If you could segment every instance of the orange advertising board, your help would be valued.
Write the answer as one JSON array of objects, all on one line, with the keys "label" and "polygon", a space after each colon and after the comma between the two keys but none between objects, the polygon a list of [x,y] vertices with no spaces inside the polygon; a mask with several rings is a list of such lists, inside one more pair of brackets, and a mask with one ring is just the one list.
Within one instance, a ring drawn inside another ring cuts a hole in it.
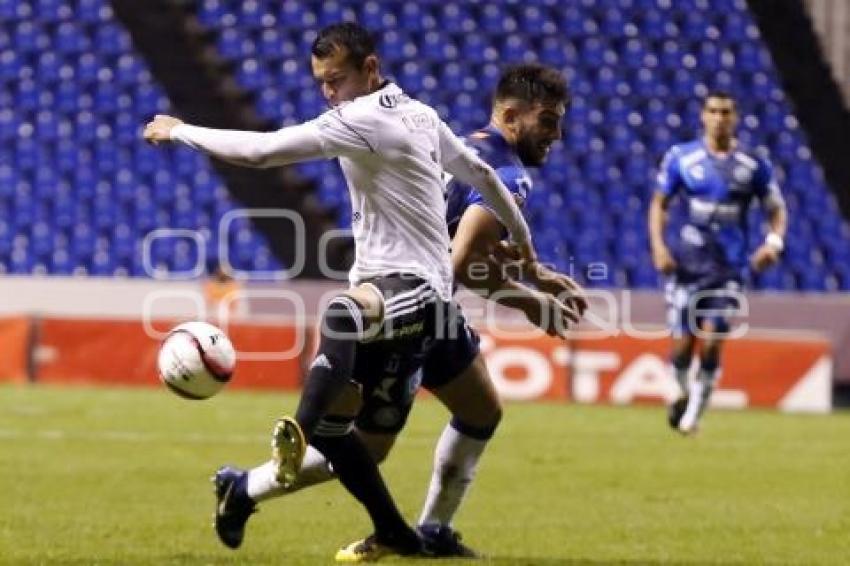
[{"label": "orange advertising board", "polygon": [[9,318],[0,318],[0,381],[26,382],[28,378],[28,366],[30,333],[31,325],[30,320],[24,317],[13,317]]},{"label": "orange advertising board", "polygon": [[[36,380],[47,383],[69,383],[141,385],[158,385],[156,361],[161,335],[157,334],[175,325],[173,321],[159,321],[147,326],[136,320],[45,319],[40,321],[39,342],[36,353]],[[278,326],[232,324],[226,330],[238,352],[237,367],[229,387],[239,388],[292,389],[300,387],[302,372],[302,354],[306,340],[305,332],[292,325]]]},{"label": "orange advertising board", "polygon": [[[646,339],[621,335],[612,337],[566,341],[531,333],[515,337],[501,333],[490,335],[482,332],[482,348],[497,389],[506,399],[523,400],[563,398],[582,403],[604,403],[621,404],[670,402],[678,396],[678,389],[668,363],[669,339]],[[832,361],[829,342],[825,340],[793,340],[751,337],[727,341],[723,355],[723,372],[713,398],[714,405],[738,408],[754,406],[803,411],[826,411],[831,407]]]},{"label": "orange advertising board", "polygon": [[[671,402],[679,393],[668,364],[669,338],[640,338],[623,334],[600,338],[582,338],[565,341],[527,330],[506,332],[482,331],[481,348],[496,388],[505,399],[530,401],[544,399],[589,403],[622,404]],[[156,357],[161,336],[175,321],[159,320],[146,326],[135,320],[43,319],[38,321],[34,379],[48,383],[99,383],[141,385],[157,385]],[[823,339],[785,339],[752,334],[748,337],[727,341],[724,349],[721,379],[712,399],[713,404],[730,408],[773,407],[791,411],[827,411],[831,408],[832,360],[829,342]],[[269,325],[233,324],[225,329],[238,351],[237,367],[230,388],[299,389],[305,368],[314,349],[313,330],[302,325]],[[0,362],[0,379],[26,380],[28,320],[0,321],[0,340],[5,354]]]}]

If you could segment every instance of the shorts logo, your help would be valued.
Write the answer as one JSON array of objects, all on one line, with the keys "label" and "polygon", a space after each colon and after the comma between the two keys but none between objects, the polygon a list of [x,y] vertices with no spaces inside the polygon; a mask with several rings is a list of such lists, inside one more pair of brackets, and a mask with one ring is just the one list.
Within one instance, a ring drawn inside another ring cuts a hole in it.
[{"label": "shorts logo", "polygon": [[321,354],[314,360],[310,367],[311,370],[315,368],[320,367],[330,370],[332,369],[332,365],[330,361],[325,354]]},{"label": "shorts logo", "polygon": [[384,401],[389,403],[393,401],[390,390],[396,382],[396,378],[389,377],[381,380],[380,384],[373,392],[373,396],[377,397]]}]

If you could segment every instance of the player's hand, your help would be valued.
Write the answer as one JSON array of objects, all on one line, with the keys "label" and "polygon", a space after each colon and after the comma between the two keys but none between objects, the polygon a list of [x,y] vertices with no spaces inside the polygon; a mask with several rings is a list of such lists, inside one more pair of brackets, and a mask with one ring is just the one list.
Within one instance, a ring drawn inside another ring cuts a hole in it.
[{"label": "player's hand", "polygon": [[537,269],[538,262],[536,252],[533,245],[530,241],[524,244],[513,242],[499,241],[491,251],[491,254],[497,262],[504,263],[519,263],[523,268],[530,269]]},{"label": "player's hand", "polygon": [[532,265],[537,263],[537,253],[530,239],[526,242],[516,244],[516,247],[518,255],[518,259],[528,265]]},{"label": "player's hand", "polygon": [[580,316],[576,310],[565,304],[556,297],[547,293],[538,292],[536,295],[537,301],[532,300],[529,305],[524,311],[529,321],[549,335],[565,338],[570,325],[579,322]]},{"label": "player's hand", "polygon": [[537,271],[531,274],[537,288],[541,291],[557,297],[565,304],[582,316],[587,309],[589,304],[585,290],[572,278],[562,273],[550,269],[544,265],[539,263],[535,265]]},{"label": "player's hand", "polygon": [[652,259],[654,266],[657,270],[665,275],[669,275],[675,271],[676,267],[676,263],[669,250],[665,245],[659,245],[652,248]]},{"label": "player's hand", "polygon": [[756,250],[751,259],[751,266],[756,272],[760,272],[769,267],[775,264],[779,261],[780,252],[775,247],[768,244],[763,244]]},{"label": "player's hand", "polygon": [[161,142],[166,142],[171,141],[171,131],[173,127],[183,123],[181,119],[166,115],[156,115],[153,120],[146,125],[142,135],[146,141],[155,145]]}]

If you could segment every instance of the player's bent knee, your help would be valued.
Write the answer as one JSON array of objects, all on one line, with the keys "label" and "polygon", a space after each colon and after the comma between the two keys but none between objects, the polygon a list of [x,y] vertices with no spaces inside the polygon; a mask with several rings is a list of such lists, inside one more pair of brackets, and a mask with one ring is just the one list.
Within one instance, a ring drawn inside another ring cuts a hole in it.
[{"label": "player's bent knee", "polygon": [[492,438],[501,420],[502,413],[500,409],[498,412],[493,415],[493,419],[487,424],[482,425],[469,423],[462,420],[457,417],[453,417],[451,421],[452,428],[464,435],[482,441],[486,441]]},{"label": "player's bent knee", "polygon": [[396,435],[367,433],[362,431],[357,431],[360,437],[374,461],[379,464],[384,461],[393,447],[396,437]]}]

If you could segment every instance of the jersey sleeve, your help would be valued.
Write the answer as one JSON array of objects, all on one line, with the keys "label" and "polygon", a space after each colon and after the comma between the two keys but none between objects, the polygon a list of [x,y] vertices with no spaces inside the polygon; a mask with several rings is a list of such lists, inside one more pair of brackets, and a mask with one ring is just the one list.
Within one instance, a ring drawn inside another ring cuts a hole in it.
[{"label": "jersey sleeve", "polygon": [[757,167],[753,177],[753,189],[756,195],[764,206],[771,207],[782,205],[784,202],[780,189],[773,172],[773,166],[767,157],[757,156]]},{"label": "jersey sleeve", "polygon": [[473,152],[463,141],[462,139],[455,135],[445,122],[440,120],[438,126],[439,160],[444,169],[447,164],[451,163],[463,154]]},{"label": "jersey sleeve", "polygon": [[360,154],[377,152],[377,139],[375,133],[374,120],[369,119],[369,114],[362,109],[352,104],[330,110],[308,123],[314,128],[319,139],[323,153],[326,158],[334,158],[342,156],[353,157]]},{"label": "jersey sleeve", "polygon": [[682,185],[682,181],[679,164],[680,149],[675,146],[666,152],[662,160],[657,177],[656,190],[666,197],[672,197]]},{"label": "jersey sleeve", "polygon": [[[520,208],[524,208],[532,183],[531,179],[526,171],[519,167],[513,166],[507,166],[494,169],[496,173],[512,195]],[[482,206],[493,212],[492,208],[475,188],[471,188],[466,198],[465,206],[476,204]]]}]

